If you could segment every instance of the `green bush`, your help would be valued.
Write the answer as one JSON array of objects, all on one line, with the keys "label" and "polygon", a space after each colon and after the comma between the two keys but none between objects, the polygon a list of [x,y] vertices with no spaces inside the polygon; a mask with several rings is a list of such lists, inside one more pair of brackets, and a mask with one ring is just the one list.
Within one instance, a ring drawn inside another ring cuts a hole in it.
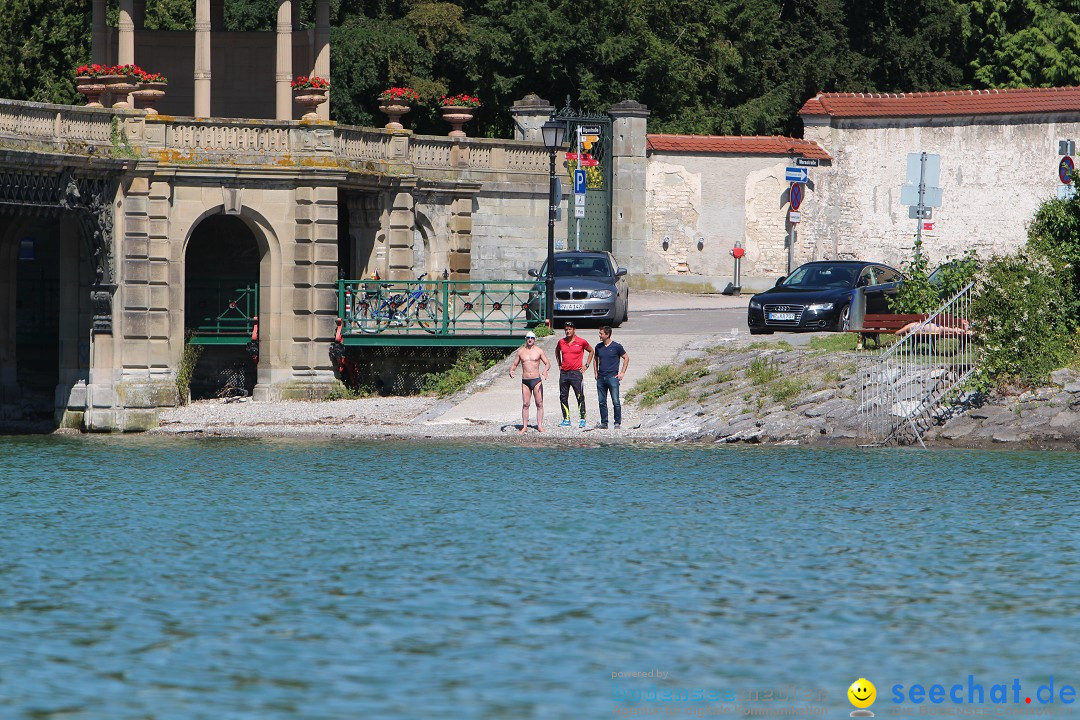
[{"label": "green bush", "polygon": [[190,397],[190,385],[194,370],[204,349],[203,345],[194,345],[190,343],[193,333],[189,330],[185,335],[185,344],[182,351],[177,373],[176,384],[180,405],[188,404]]},{"label": "green bush", "polygon": [[903,262],[901,268],[904,278],[895,297],[889,297],[889,305],[892,312],[903,314],[930,313],[940,306],[938,291],[929,281],[929,256],[923,253],[921,240],[916,239],[911,260]]},{"label": "green bush", "polygon": [[985,380],[995,385],[1016,382],[1026,385],[1035,385],[1045,380],[1052,371],[1065,365],[1074,355],[1073,328],[1066,316],[1068,301],[1064,278],[1045,257],[1021,252],[1015,255],[994,258],[977,276],[972,299],[973,326],[981,342],[980,372]]},{"label": "green bush", "polygon": [[1028,230],[1027,248],[1031,254],[1043,256],[1049,260],[1064,282],[1067,299],[1066,311],[1069,324],[1074,328],[1080,325],[1080,197],[1069,200],[1047,200],[1037,211]]},{"label": "green bush", "polygon": [[496,361],[486,359],[480,349],[472,348],[460,354],[449,369],[442,372],[425,374],[420,384],[422,392],[445,396],[454,394],[462,390],[480,374],[494,365]]}]

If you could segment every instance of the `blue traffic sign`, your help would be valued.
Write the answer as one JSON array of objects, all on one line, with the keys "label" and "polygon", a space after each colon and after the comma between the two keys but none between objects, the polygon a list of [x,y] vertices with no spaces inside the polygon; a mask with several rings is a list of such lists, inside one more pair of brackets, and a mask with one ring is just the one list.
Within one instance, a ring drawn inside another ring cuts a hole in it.
[{"label": "blue traffic sign", "polygon": [[574,194],[585,194],[587,189],[586,172],[585,170],[580,168],[574,170]]},{"label": "blue traffic sign", "polygon": [[798,211],[801,205],[803,199],[804,193],[803,189],[804,187],[802,183],[794,183],[790,186],[789,197],[790,206],[792,211]]},{"label": "blue traffic sign", "polygon": [[787,167],[785,171],[785,181],[791,183],[804,183],[808,182],[808,169],[804,167]]}]

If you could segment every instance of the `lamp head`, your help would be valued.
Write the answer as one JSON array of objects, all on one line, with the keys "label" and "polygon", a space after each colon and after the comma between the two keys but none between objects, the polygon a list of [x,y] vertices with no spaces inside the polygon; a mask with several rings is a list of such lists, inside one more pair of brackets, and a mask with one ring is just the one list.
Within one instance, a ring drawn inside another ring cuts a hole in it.
[{"label": "lamp head", "polygon": [[554,151],[562,146],[565,132],[565,123],[557,120],[552,116],[544,124],[541,129],[545,145],[549,151]]}]

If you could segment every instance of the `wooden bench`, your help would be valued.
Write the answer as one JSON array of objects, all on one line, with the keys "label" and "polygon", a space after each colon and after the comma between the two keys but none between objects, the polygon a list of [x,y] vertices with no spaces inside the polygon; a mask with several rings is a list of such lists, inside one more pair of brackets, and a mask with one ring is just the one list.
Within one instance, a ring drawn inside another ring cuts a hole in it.
[{"label": "wooden bench", "polygon": [[[877,345],[879,334],[907,335],[930,316],[926,314],[875,314],[869,313],[864,315],[862,328],[851,328],[847,331],[860,333],[859,346],[861,347],[865,341],[872,339]],[[935,321],[919,331],[919,336],[925,336],[931,340],[935,338],[968,336],[972,334],[967,320],[962,318],[946,314],[937,317]]]}]

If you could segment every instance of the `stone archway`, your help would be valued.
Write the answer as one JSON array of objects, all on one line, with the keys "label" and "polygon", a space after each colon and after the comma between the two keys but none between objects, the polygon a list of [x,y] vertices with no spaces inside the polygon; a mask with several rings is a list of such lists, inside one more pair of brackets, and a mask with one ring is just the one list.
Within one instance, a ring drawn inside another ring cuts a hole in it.
[{"label": "stone archway", "polygon": [[185,352],[186,362],[194,362],[192,355],[198,358],[191,372],[190,392],[193,400],[241,390],[250,396],[257,381],[258,345],[252,341],[259,314],[261,268],[266,252],[249,226],[237,215],[218,214],[207,216],[194,227],[185,250],[184,307],[185,345],[201,350]]}]

